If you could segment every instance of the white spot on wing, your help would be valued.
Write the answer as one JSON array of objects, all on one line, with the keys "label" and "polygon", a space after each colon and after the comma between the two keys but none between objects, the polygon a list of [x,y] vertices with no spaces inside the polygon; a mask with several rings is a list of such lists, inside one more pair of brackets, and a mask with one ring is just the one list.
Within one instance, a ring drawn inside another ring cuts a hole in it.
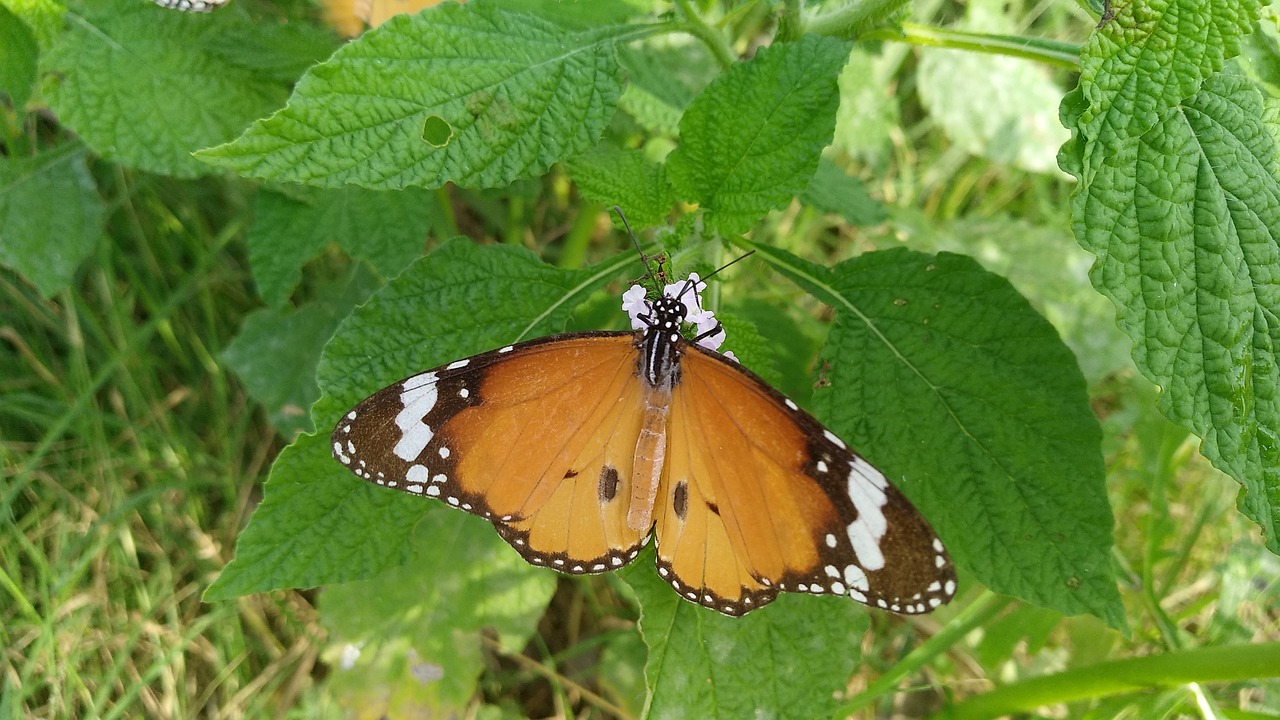
[{"label": "white spot on wing", "polygon": [[403,382],[400,398],[404,408],[396,415],[395,424],[403,433],[392,450],[395,455],[405,461],[415,460],[421,453],[434,436],[433,430],[425,423],[425,418],[437,404],[436,375],[430,372],[415,376]]},{"label": "white spot on wing", "polygon": [[461,359],[447,365],[446,369],[451,370],[466,367],[470,363],[470,359]]},{"label": "white spot on wing", "polygon": [[847,533],[860,565],[869,570],[880,570],[886,562],[878,544],[887,529],[887,521],[882,511],[887,502],[887,496],[883,488],[888,485],[882,474],[864,460],[855,457],[850,463],[850,472],[847,485],[848,493],[859,516],[847,527]]},{"label": "white spot on wing", "polygon": [[845,567],[844,572],[844,579],[846,584],[855,589],[863,591],[869,591],[869,585],[868,579],[864,571],[859,567],[855,565],[850,565]]},{"label": "white spot on wing", "polygon": [[847,449],[845,443],[837,436],[829,430],[825,429],[823,431],[824,436],[831,442],[841,449]]}]

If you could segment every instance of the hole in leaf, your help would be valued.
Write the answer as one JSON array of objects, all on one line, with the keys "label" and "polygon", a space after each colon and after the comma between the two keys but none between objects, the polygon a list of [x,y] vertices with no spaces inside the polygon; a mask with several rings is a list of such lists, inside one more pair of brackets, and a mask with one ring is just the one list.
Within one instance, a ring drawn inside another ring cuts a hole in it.
[{"label": "hole in leaf", "polygon": [[434,147],[444,147],[449,143],[453,136],[453,128],[447,121],[437,115],[433,115],[425,118],[422,134],[423,139],[428,143]]}]

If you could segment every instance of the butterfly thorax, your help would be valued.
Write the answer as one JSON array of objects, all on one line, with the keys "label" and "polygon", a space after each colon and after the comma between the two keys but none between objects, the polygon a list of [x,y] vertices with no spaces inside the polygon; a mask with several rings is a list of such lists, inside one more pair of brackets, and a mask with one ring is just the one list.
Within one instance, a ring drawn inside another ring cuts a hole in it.
[{"label": "butterfly thorax", "polygon": [[649,386],[655,389],[666,384],[669,388],[677,383],[679,378],[679,358],[683,351],[682,346],[684,341],[680,333],[680,328],[687,315],[687,307],[679,299],[663,296],[651,304],[651,314],[640,318],[647,324],[642,336],[641,371]]}]

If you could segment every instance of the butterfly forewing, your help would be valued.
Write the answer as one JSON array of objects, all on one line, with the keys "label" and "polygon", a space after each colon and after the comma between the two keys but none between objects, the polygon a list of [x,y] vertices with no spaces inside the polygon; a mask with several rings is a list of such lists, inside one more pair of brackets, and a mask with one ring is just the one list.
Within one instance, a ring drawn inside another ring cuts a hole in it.
[{"label": "butterfly forewing", "polygon": [[868,604],[902,613],[926,612],[949,600],[955,589],[955,572],[939,540],[910,502],[871,465],[845,447],[840,439],[756,376],[716,354],[688,344],[682,358],[680,381],[675,388],[668,439],[668,463],[656,510],[659,572],[684,596],[728,614],[741,614],[772,600],[778,591],[847,595]]},{"label": "butterfly forewing", "polygon": [[631,470],[639,427],[642,386],[636,379],[637,354],[632,333],[580,333],[549,337],[481,354],[409,378],[384,389],[359,404],[339,422],[332,436],[334,456],[363,479],[414,494],[437,498],[455,507],[491,520],[503,538],[532,563],[575,573],[601,572],[621,566],[634,557],[649,535],[628,529],[625,518]]}]

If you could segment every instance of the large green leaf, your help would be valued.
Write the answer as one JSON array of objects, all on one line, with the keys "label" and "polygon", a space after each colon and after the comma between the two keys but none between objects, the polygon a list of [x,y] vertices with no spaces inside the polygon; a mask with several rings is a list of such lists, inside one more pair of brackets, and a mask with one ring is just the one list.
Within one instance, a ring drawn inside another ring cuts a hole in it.
[{"label": "large green leaf", "polygon": [[60,149],[25,159],[0,158],[0,263],[14,269],[33,283],[48,298],[69,285],[78,266],[88,255],[101,235],[105,210],[85,161],[84,149],[76,145],[68,145]]},{"label": "large green leaf", "polygon": [[316,300],[296,308],[263,308],[247,315],[237,335],[221,354],[221,358],[236,374],[254,399],[264,407],[273,426],[286,438],[315,430],[308,410],[320,395],[316,380],[316,368],[324,346],[341,320],[349,314],[354,306],[364,301],[379,283],[363,265],[353,265],[354,270],[344,282],[328,284],[318,289]]},{"label": "large green leaf", "polygon": [[1160,407],[1167,416],[1203,438],[1201,451],[1218,467],[1242,483],[1241,510],[1261,526],[1269,548],[1280,553],[1280,371],[1274,355],[1280,343],[1280,252],[1276,234],[1280,224],[1280,171],[1275,114],[1265,106],[1258,89],[1241,76],[1219,72],[1258,12],[1256,1],[1212,2],[1176,1],[1128,4],[1091,39],[1083,60],[1080,88],[1063,102],[1063,115],[1077,133],[1060,155],[1060,163],[1081,180],[1071,205],[1078,242],[1098,257],[1090,279],[1117,306],[1119,326],[1133,339],[1135,363],[1161,390]]},{"label": "large green leaf", "polygon": [[[228,54],[224,37],[234,34],[244,52],[252,58],[254,49],[278,37],[233,14],[194,15],[163,10],[147,2],[92,3],[90,13],[78,15],[42,61],[46,98],[61,122],[73,130],[100,155],[148,171],[190,178],[211,172],[211,168],[191,158],[191,151],[230,140],[254,119],[267,114],[285,102],[287,78],[274,77],[264,69],[246,64],[243,56]],[[312,44],[298,49],[304,57],[294,59],[294,67],[310,62],[319,48]]]},{"label": "large green leaf", "polygon": [[301,277],[301,267],[330,243],[337,243],[352,256],[367,260],[385,277],[395,276],[422,253],[431,224],[433,203],[428,192],[418,189],[395,191],[373,191],[355,187],[327,190],[294,187],[284,193],[265,190],[258,195],[254,215],[254,222],[247,239],[252,271],[262,297],[271,306],[283,305]]},{"label": "large green leaf", "polygon": [[422,550],[416,561],[367,580],[327,587],[319,598],[322,621],[330,630],[330,642],[342,644],[346,660],[335,663],[328,687],[339,703],[359,713],[375,706],[387,717],[442,717],[463,712],[477,691],[477,681],[486,664],[481,632],[495,631],[504,653],[519,652],[536,629],[556,586],[554,574],[531,566],[495,534],[488,522],[440,507],[419,524],[409,541]]},{"label": "large green leaf", "polygon": [[569,171],[584,197],[607,206],[621,206],[634,229],[661,225],[675,204],[675,197],[665,167],[649,162],[640,151],[603,145],[567,163]]},{"label": "large green leaf", "polygon": [[[223,600],[246,594],[284,588],[308,588],[327,583],[359,580],[408,562],[419,549],[409,541],[417,523],[430,508],[424,503],[405,503],[393,493],[381,492],[374,486],[356,480],[333,462],[327,428],[321,433],[302,436],[278,455],[266,486],[264,499],[237,540],[235,556],[205,593],[205,601]],[[316,411],[333,417],[347,409],[322,400]],[[378,532],[370,534],[358,530],[377,527]]]},{"label": "large green leaf", "polygon": [[1074,358],[1053,329],[1005,279],[987,272],[969,257],[944,253],[933,256],[900,249],[864,254],[830,270],[804,263],[777,250],[760,248],[773,265],[836,309],[836,319],[822,353],[830,386],[815,392],[817,416],[885,472],[918,506],[936,529],[959,564],[991,589],[1069,614],[1090,612],[1121,628],[1125,620],[1110,559],[1113,520],[1105,491],[1100,429],[1088,402],[1085,383]]},{"label": "large green leaf", "polygon": [[698,203],[709,211],[709,224],[724,234],[745,232],[769,210],[781,207],[805,189],[817,169],[822,150],[831,142],[839,96],[837,78],[848,59],[850,45],[830,38],[809,35],[799,41],[762,48],[751,61],[737,64],[710,84],[691,104],[680,121],[680,145],[667,159],[671,179],[682,198]]},{"label": "large green leaf", "polygon": [[810,718],[828,716],[838,707],[836,699],[860,661],[860,646],[869,625],[865,610],[848,598],[782,595],[773,604],[741,618],[730,618],[684,600],[654,572],[652,552],[646,552],[622,573],[639,598],[642,611],[640,627],[650,652],[645,670],[649,694],[646,718]]},{"label": "large green leaf", "polygon": [[31,28],[27,25],[5,5],[0,4],[0,92],[9,96],[15,109],[22,110],[30,96],[35,81],[38,50],[36,40]]},{"label": "large green leaf", "polygon": [[255,124],[237,141],[200,153],[203,159],[249,176],[327,187],[354,184],[373,189],[399,189],[407,186],[440,187],[449,181],[465,187],[501,187],[521,178],[540,175],[553,163],[592,147],[615,110],[623,82],[609,30],[572,32],[534,16],[509,11],[483,0],[462,5],[449,2],[415,15],[400,15],[353,41],[303,77],[285,109]]}]

